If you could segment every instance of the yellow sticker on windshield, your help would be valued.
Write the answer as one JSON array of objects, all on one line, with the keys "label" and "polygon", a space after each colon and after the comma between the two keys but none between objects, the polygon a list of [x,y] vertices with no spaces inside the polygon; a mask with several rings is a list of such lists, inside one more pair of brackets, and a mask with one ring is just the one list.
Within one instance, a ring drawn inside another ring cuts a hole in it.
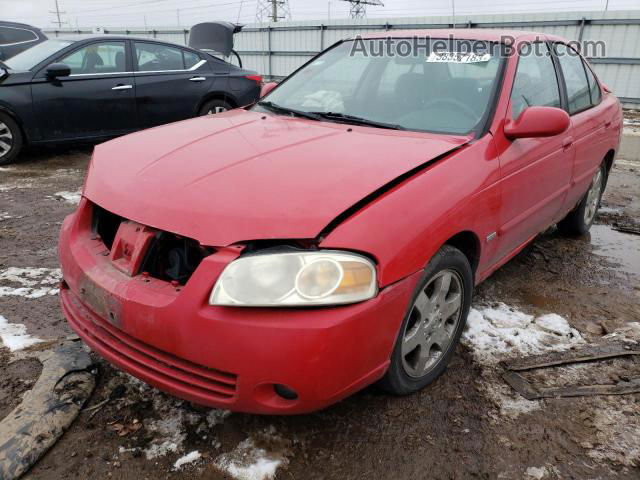
[{"label": "yellow sticker on windshield", "polygon": [[462,53],[460,52],[431,52],[426,61],[430,63],[476,63],[487,62],[492,58],[491,54]]}]

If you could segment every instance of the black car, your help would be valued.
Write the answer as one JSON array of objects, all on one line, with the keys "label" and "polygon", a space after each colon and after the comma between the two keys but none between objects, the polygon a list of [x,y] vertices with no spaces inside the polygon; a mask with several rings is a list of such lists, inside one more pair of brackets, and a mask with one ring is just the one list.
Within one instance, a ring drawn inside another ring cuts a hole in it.
[{"label": "black car", "polygon": [[210,53],[179,45],[144,38],[100,35],[98,36],[49,39],[0,64],[0,165],[13,161],[24,145],[80,141],[95,141],[171,122],[251,104],[258,99],[262,78],[254,72],[237,67]]},{"label": "black car", "polygon": [[0,61],[6,60],[13,56],[46,40],[46,35],[40,29],[26,24],[11,22],[0,21]]}]

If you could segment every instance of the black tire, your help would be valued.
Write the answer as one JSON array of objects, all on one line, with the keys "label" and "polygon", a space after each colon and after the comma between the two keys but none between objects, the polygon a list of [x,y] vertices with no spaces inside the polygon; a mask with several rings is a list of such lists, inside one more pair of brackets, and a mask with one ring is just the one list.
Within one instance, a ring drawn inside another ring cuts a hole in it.
[{"label": "black tire", "polygon": [[[379,382],[379,386],[388,392],[397,395],[404,395],[416,392],[434,381],[444,372],[454,353],[465,325],[471,304],[473,285],[473,272],[467,257],[459,250],[446,244],[434,256],[427,265],[415,291],[398,335],[391,357],[390,365],[385,375]],[[456,314],[448,319],[438,319],[434,312],[439,312],[442,306],[436,302],[435,287],[431,297],[438,308],[432,311],[436,318],[422,321],[419,306],[419,299],[429,298],[431,286],[441,278],[450,273],[455,273],[454,279],[461,286],[460,297],[461,305]],[[435,333],[436,328],[429,328],[428,325],[446,325],[455,317],[457,322],[449,327],[448,345],[432,356],[430,347],[427,357],[429,362],[436,362],[423,370],[415,368],[424,374],[414,375],[410,374],[412,357],[422,358],[422,345],[417,346],[418,350],[402,351],[406,340],[414,330],[416,337],[425,338],[426,344],[431,340],[431,334]]]},{"label": "black tire", "polygon": [[[579,235],[583,235],[588,232],[594,222],[606,184],[606,171],[603,164],[596,172],[588,189],[581,201],[574,210],[573,210],[562,220],[558,224],[559,230],[564,234],[572,236]],[[599,181],[599,186],[595,183]]]},{"label": "black tire", "polygon": [[223,111],[225,111],[233,109],[232,105],[227,102],[223,100],[218,99],[214,99],[207,102],[200,108],[199,116],[203,116],[211,114],[220,113]]},{"label": "black tire", "polygon": [[[6,165],[14,162],[22,149],[23,145],[23,138],[21,130],[16,122],[9,116],[3,113],[0,113],[0,142],[3,142],[0,146],[0,165]],[[9,145],[9,150],[6,149],[6,145]]]}]

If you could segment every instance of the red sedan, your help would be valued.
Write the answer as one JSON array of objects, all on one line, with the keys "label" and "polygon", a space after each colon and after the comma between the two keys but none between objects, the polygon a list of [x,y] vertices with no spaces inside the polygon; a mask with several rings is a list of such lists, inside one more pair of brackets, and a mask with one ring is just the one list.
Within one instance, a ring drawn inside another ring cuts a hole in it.
[{"label": "red sedan", "polygon": [[281,414],[309,412],[331,404],[376,381],[393,394],[409,394],[432,382],[447,368],[464,327],[475,287],[553,223],[569,234],[584,234],[593,222],[620,140],[622,117],[619,101],[597,78],[588,63],[561,38],[542,34],[465,30],[400,32],[341,41],[309,62],[279,85],[265,85],[262,100],[252,107],[139,132],[98,146],[91,161],[79,209],[64,221],[58,250],[63,271],[62,307],[71,326],[91,348],[122,369],[158,388],[199,404],[247,412]]}]

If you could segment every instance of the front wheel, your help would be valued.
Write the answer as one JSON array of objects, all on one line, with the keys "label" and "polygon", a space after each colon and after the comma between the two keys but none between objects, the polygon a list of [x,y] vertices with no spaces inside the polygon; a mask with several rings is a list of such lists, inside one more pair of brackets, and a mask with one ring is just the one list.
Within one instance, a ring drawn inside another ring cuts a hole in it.
[{"label": "front wheel", "polygon": [[6,165],[14,161],[22,149],[23,141],[21,130],[15,121],[6,114],[0,113],[0,165]]},{"label": "front wheel", "polygon": [[593,177],[589,189],[577,207],[558,223],[558,227],[563,233],[571,235],[582,235],[588,232],[594,222],[604,189],[606,175],[604,166],[601,166],[596,172]]},{"label": "front wheel", "polygon": [[426,267],[410,305],[397,338],[391,358],[389,369],[380,382],[380,386],[391,393],[399,395],[409,394],[421,389],[435,380],[444,372],[454,352],[464,328],[471,303],[473,284],[473,273],[467,257],[459,250],[451,246],[446,245],[439,250]]}]

